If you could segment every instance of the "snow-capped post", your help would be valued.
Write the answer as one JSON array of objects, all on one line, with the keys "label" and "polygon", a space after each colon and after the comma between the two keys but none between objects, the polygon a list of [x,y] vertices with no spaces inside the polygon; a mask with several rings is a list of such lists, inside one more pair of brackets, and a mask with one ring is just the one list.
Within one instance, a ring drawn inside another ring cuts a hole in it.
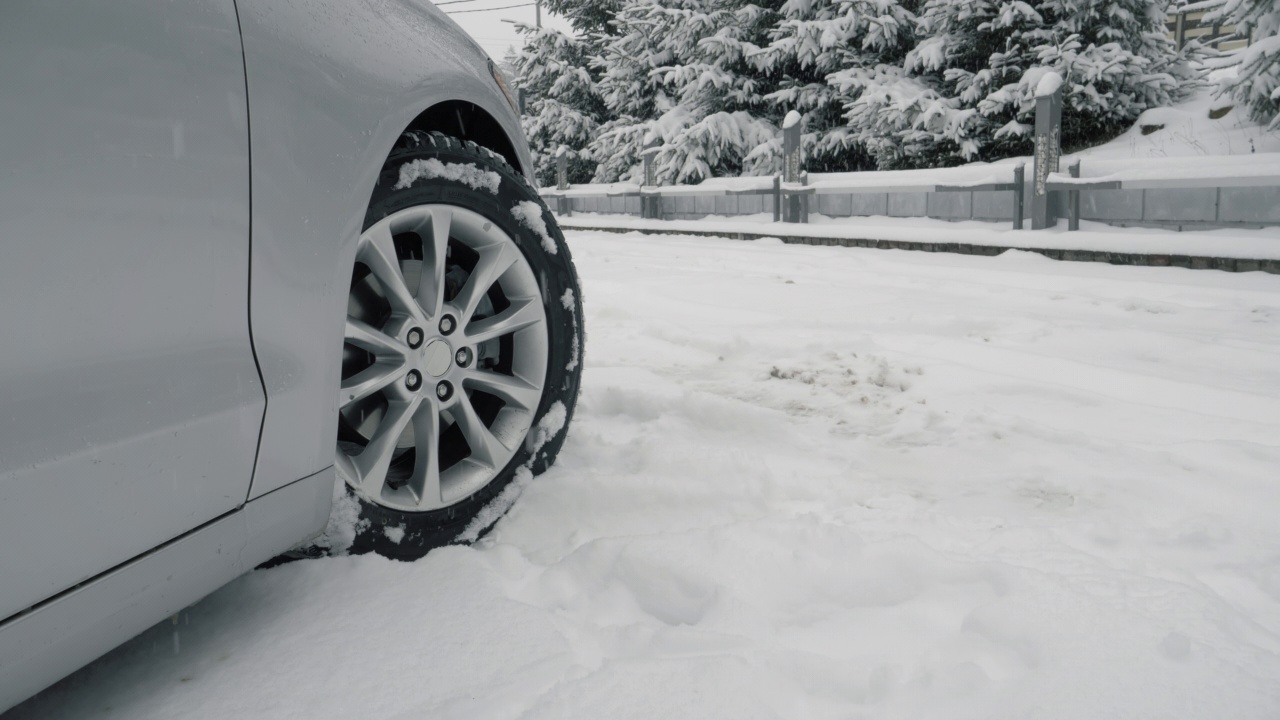
[{"label": "snow-capped post", "polygon": [[[801,182],[802,163],[802,115],[793,109],[785,116],[782,127],[783,143],[784,175],[783,180],[787,183],[797,183]],[[799,194],[792,194],[787,198],[784,222],[802,222],[802,208],[803,196]]]},{"label": "snow-capped post", "polygon": [[1036,88],[1035,147],[1033,162],[1032,229],[1042,229],[1052,226],[1056,220],[1052,215],[1046,185],[1049,173],[1058,171],[1060,148],[1062,93],[1063,80],[1056,71],[1047,71],[1040,79]]},{"label": "snow-capped post", "polygon": [[641,201],[641,216],[645,219],[661,219],[661,196],[656,194],[652,195],[643,195],[643,187],[656,187],[656,174],[655,165],[656,155],[661,151],[661,141],[655,137],[651,137],[642,151],[643,181]]}]

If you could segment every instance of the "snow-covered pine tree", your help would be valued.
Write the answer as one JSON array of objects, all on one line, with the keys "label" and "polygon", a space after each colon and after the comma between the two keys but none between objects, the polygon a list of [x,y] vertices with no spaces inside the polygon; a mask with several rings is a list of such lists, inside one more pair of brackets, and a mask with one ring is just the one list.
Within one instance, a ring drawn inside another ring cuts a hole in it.
[{"label": "snow-covered pine tree", "polygon": [[611,22],[623,5],[623,0],[546,0],[545,5],[551,11],[569,20],[575,31],[582,35],[611,34],[615,31]]},{"label": "snow-covered pine tree", "polygon": [[915,17],[900,0],[787,0],[780,9],[781,21],[771,33],[771,43],[758,57],[760,67],[783,76],[778,89],[766,98],[784,109],[795,109],[806,116],[805,142],[809,169],[815,171],[838,171],[874,169],[874,159],[856,139],[845,119],[845,106],[852,98],[840,89],[855,83],[839,84],[834,79],[868,76],[881,64],[899,62],[910,48]]},{"label": "snow-covered pine tree", "polygon": [[596,180],[638,179],[641,150],[651,142],[662,145],[655,164],[659,183],[694,183],[708,177],[770,170],[777,159],[759,153],[749,161],[752,151],[777,137],[777,125],[769,119],[776,110],[763,97],[771,89],[768,75],[752,61],[774,24],[775,12],[768,7],[740,0],[627,0],[613,21],[615,34],[601,55],[600,92],[613,119],[604,126],[592,148],[599,163]]},{"label": "snow-covered pine tree", "polygon": [[882,65],[866,74],[840,76],[832,81],[855,98],[847,105],[847,117],[856,137],[874,152],[882,168],[952,165],[973,160],[990,160],[1030,152],[1036,82],[1046,70],[1057,70],[1066,81],[1062,142],[1067,149],[1100,143],[1126,129],[1143,110],[1181,101],[1197,85],[1198,74],[1167,37],[1164,28],[1167,0],[926,0],[916,23],[920,41],[900,66]]},{"label": "snow-covered pine tree", "polygon": [[526,105],[523,126],[534,158],[536,176],[543,185],[555,184],[556,153],[563,147],[568,156],[569,182],[588,183],[595,174],[596,164],[588,147],[599,130],[605,108],[596,87],[597,79],[590,70],[591,55],[594,50],[592,43],[550,28],[537,29],[523,25],[519,27],[525,34],[524,47],[514,62],[517,85],[526,92]]},{"label": "snow-covered pine tree", "polygon": [[1238,62],[1235,75],[1224,79],[1222,85],[1236,100],[1246,106],[1252,119],[1273,129],[1280,129],[1280,4],[1273,0],[1230,0],[1208,20],[1227,18],[1235,25],[1237,34],[1251,38],[1251,44],[1237,53]]}]

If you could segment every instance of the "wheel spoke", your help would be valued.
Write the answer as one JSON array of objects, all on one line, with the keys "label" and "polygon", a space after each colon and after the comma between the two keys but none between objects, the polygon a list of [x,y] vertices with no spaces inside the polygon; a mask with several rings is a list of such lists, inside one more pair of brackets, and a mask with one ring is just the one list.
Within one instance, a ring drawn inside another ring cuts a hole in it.
[{"label": "wheel spoke", "polygon": [[540,299],[513,299],[509,307],[496,315],[471,322],[464,331],[469,342],[478,345],[489,340],[509,334],[524,328],[544,321],[544,314]]},{"label": "wheel spoke", "polygon": [[419,506],[438,507],[443,501],[441,491],[439,445],[440,420],[438,404],[431,400],[425,400],[419,407],[413,417],[415,438],[416,459],[410,486],[417,495]]},{"label": "wheel spoke", "polygon": [[448,243],[452,217],[451,211],[441,208],[434,208],[430,215],[430,237],[424,236],[424,256],[417,295],[418,301],[430,319],[440,315],[444,299],[445,279]]},{"label": "wheel spoke", "polygon": [[476,413],[466,392],[461,392],[451,413],[471,449],[471,460],[496,470],[497,459],[503,456],[503,445],[483,423]]},{"label": "wheel spoke", "polygon": [[353,403],[357,402],[382,389],[403,377],[405,373],[405,365],[401,362],[383,362],[379,361],[353,376],[342,381],[339,397],[339,407],[344,409]]},{"label": "wheel spoke", "polygon": [[378,428],[363,451],[352,460],[357,473],[361,488],[367,495],[375,499],[380,497],[385,486],[387,473],[400,437],[420,402],[417,398],[409,401],[393,401],[388,403],[387,411]]},{"label": "wheel spoke", "polygon": [[516,376],[487,371],[476,370],[468,374],[463,381],[464,386],[497,396],[508,404],[529,411],[535,410],[542,395],[541,389]]},{"label": "wheel spoke", "polygon": [[397,358],[402,359],[408,354],[408,348],[398,340],[359,320],[347,317],[344,336],[346,342],[372,353],[379,359]]},{"label": "wheel spoke", "polygon": [[478,248],[479,259],[466,283],[453,302],[461,309],[460,322],[464,327],[468,324],[478,305],[493,285],[520,257],[520,252],[511,242],[502,242]]},{"label": "wheel spoke", "polygon": [[421,317],[422,311],[407,285],[400,266],[389,224],[383,223],[376,225],[361,236],[357,258],[367,266],[378,281],[394,311],[416,317]]}]

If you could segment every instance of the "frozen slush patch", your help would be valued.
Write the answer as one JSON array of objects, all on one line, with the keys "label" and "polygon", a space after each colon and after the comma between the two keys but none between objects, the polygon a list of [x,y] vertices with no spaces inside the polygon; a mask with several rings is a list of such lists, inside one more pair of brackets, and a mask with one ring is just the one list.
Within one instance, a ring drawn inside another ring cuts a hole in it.
[{"label": "frozen slush patch", "polygon": [[539,450],[553,437],[564,428],[567,418],[567,410],[562,401],[556,401],[532,430],[526,442],[530,450],[529,460],[517,469],[513,479],[503,491],[480,511],[457,538],[458,542],[468,543],[475,542],[483,531],[499,520],[516,502],[525,488],[533,479],[532,466]]},{"label": "frozen slush patch", "polygon": [[501,183],[501,177],[497,172],[484,170],[473,164],[443,163],[439,159],[432,158],[425,160],[414,160],[401,166],[396,190],[407,188],[420,179],[442,179],[457,182],[477,190],[485,190],[496,195]]},{"label": "frozen slush patch", "polygon": [[530,201],[523,201],[512,207],[512,214],[524,225],[541,237],[543,246],[547,253],[554,255],[558,253],[554,240],[550,236],[542,215],[542,210],[538,203]]},{"label": "frozen slush patch", "polygon": [[[580,343],[575,321],[574,326],[575,328],[571,346],[571,357],[565,368],[568,371],[574,371],[578,365],[580,353]],[[572,314],[570,315],[576,315],[574,304],[574,299],[573,289],[566,289],[561,298],[562,306]]]},{"label": "frozen slush patch", "polygon": [[383,531],[384,535],[394,544],[400,544],[404,537],[405,533],[405,528],[402,524],[395,526],[384,526]]},{"label": "frozen slush patch", "polygon": [[325,529],[321,536],[314,541],[314,545],[328,549],[328,555],[344,555],[351,547],[357,534],[368,528],[370,521],[361,519],[359,502],[347,492],[345,482],[339,476],[335,482],[331,514]]}]

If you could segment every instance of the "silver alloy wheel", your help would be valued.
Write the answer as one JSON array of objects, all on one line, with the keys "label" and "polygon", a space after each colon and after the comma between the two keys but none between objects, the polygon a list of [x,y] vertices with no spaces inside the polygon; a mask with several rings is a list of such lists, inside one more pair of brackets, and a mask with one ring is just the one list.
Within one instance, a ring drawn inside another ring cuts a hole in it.
[{"label": "silver alloy wheel", "polygon": [[380,220],[360,236],[346,323],[342,382],[338,398],[341,417],[336,463],[340,475],[358,495],[377,505],[400,511],[424,512],[453,506],[487,485],[510,462],[531,428],[546,378],[549,341],[547,321],[536,276],[518,246],[500,227],[474,211],[453,205],[433,204],[408,208]]}]

